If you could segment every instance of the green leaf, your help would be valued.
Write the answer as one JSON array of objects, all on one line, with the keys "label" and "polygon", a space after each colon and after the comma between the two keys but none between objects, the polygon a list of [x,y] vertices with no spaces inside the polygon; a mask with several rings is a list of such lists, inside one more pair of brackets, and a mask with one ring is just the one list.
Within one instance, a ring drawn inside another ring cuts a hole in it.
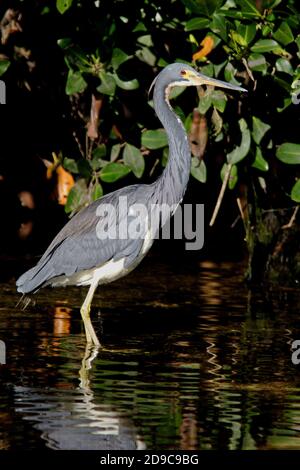
[{"label": "green leaf", "polygon": [[252,167],[253,167],[265,172],[268,171],[269,167],[269,166],[268,162],[264,159],[260,148],[256,146],[256,150],[255,159],[252,165]]},{"label": "green leaf", "polygon": [[9,67],[11,63],[10,60],[6,59],[4,59],[0,61],[0,76],[1,76],[6,72]]},{"label": "green leaf", "polygon": [[213,14],[216,9],[220,7],[223,2],[221,1],[223,0],[181,0],[184,5],[193,13],[200,15],[204,15],[209,17]]},{"label": "green leaf", "polygon": [[80,158],[77,163],[78,167],[78,172],[79,170],[80,175],[87,179],[89,179],[91,175],[91,167],[89,161],[85,158]]},{"label": "green leaf", "polygon": [[184,121],[184,126],[186,130],[187,134],[188,133],[190,132],[193,121],[193,114],[191,113],[190,112]]},{"label": "green leaf", "polygon": [[296,45],[297,44],[298,49],[299,53],[298,51],[298,56],[299,58],[300,46],[300,36],[299,34],[295,40]]},{"label": "green leaf", "polygon": [[[236,165],[232,165],[228,181],[228,188],[232,190],[235,186],[238,180],[238,172],[237,167]],[[223,181],[228,168],[228,164],[226,162],[222,167],[220,175],[222,180]]]},{"label": "green leaf", "polygon": [[254,23],[250,23],[252,24],[240,24],[237,29],[237,33],[245,39],[246,45],[250,44],[254,38],[256,34],[256,24]]},{"label": "green leaf", "polygon": [[72,173],[77,174],[79,173],[77,161],[76,161],[73,159],[65,157],[63,160],[63,167],[68,171]]},{"label": "green leaf", "polygon": [[248,15],[244,13],[243,15],[241,11],[236,11],[231,9],[225,8],[223,8],[218,11],[219,16],[220,15],[228,18],[243,19],[252,18],[252,14]]},{"label": "green leaf", "polygon": [[252,53],[249,57],[248,60],[248,64],[249,68],[253,71],[257,71],[259,72],[266,73],[267,69],[267,63],[265,58],[264,55],[256,53]]},{"label": "green leaf", "polygon": [[117,70],[120,66],[122,64],[131,58],[131,56],[127,55],[124,51],[118,48],[114,48],[113,50],[111,62],[112,66],[114,70]]},{"label": "green leaf", "polygon": [[[234,10],[230,8],[221,8],[218,12],[218,14],[224,16],[228,18],[232,18],[243,21],[247,19],[253,20],[256,17],[262,16],[259,12],[257,13],[254,12],[249,10],[250,11],[239,11],[236,9]],[[230,3],[231,0],[229,0]]]},{"label": "green leaf", "polygon": [[96,157],[91,160],[89,160],[89,163],[92,169],[95,171],[99,170],[101,168],[105,167],[109,162],[107,160],[100,158],[99,158]]},{"label": "green leaf", "polygon": [[124,162],[132,171],[137,178],[141,178],[143,174],[145,167],[145,163],[143,155],[142,155],[140,150],[136,147],[130,144],[126,143],[123,154]]},{"label": "green leaf", "polygon": [[300,179],[298,179],[296,183],[294,185],[291,192],[291,199],[296,202],[299,203],[300,203]]},{"label": "green leaf", "polygon": [[87,85],[87,84],[82,75],[80,72],[74,72],[71,68],[68,73],[67,81],[65,90],[67,95],[71,95],[73,94],[80,93],[86,89]]},{"label": "green leaf", "polygon": [[153,43],[152,38],[150,34],[145,35],[141,36],[140,36],[137,40],[138,43],[144,45],[142,46],[151,47],[153,46]]},{"label": "green leaf", "polygon": [[285,58],[278,58],[275,65],[278,72],[283,72],[288,74],[291,75],[294,73],[293,68],[289,60]]},{"label": "green leaf", "polygon": [[212,104],[212,89],[210,89],[208,88],[205,92],[204,94],[199,101],[198,108],[198,109],[201,114],[205,114],[208,110]]},{"label": "green leaf", "polygon": [[97,90],[101,93],[106,94],[104,95],[114,96],[116,88],[116,82],[114,77],[111,73],[107,73],[103,71],[100,71],[99,76],[101,80],[101,84],[97,87]]},{"label": "green leaf", "polygon": [[276,153],[276,157],[281,161],[287,164],[300,164],[300,144],[289,143],[285,143],[281,145],[277,149]]},{"label": "green leaf", "polygon": [[240,146],[235,147],[233,151],[227,154],[227,159],[228,163],[235,164],[239,162],[244,159],[247,155],[250,149],[251,138],[249,129],[246,122],[243,118],[239,120],[239,125],[242,136],[241,142]]},{"label": "green leaf", "polygon": [[140,49],[139,48],[136,52],[136,55],[140,61],[144,62],[153,67],[155,65],[156,61],[156,57],[151,51],[148,47],[144,47]]},{"label": "green leaf", "polygon": [[214,136],[216,136],[221,133],[223,125],[223,120],[215,107],[213,110],[213,111],[211,119],[214,127]]},{"label": "green leaf", "polygon": [[264,26],[263,24],[261,28],[262,36],[265,37],[269,37],[272,33],[272,29],[270,25],[268,24],[264,24]]},{"label": "green leaf", "polygon": [[135,27],[133,30],[133,32],[140,32],[147,31],[147,29],[145,25],[141,22],[139,22]]},{"label": "green leaf", "polygon": [[221,132],[217,134],[215,131],[215,142],[221,142],[224,138],[224,134],[221,130]]},{"label": "green leaf", "polygon": [[92,154],[93,158],[101,158],[105,157],[106,153],[106,145],[104,144],[100,144],[93,150]]},{"label": "green leaf", "polygon": [[186,87],[180,86],[174,86],[170,88],[172,89],[171,90],[169,96],[169,100],[175,99],[176,98],[183,93],[186,89]]},{"label": "green leaf", "polygon": [[197,30],[201,30],[207,28],[209,25],[209,21],[207,18],[201,17],[195,17],[197,18],[193,18],[186,23],[185,27],[185,31],[187,32]]},{"label": "green leaf", "polygon": [[189,38],[188,41],[192,44],[193,44],[198,48],[199,45],[197,40],[193,34],[189,34]]},{"label": "green leaf", "polygon": [[165,59],[161,58],[159,58],[158,63],[157,61],[157,66],[160,67],[164,67],[168,65],[169,65],[169,61],[168,63]]},{"label": "green leaf", "polygon": [[215,77],[218,77],[220,73],[220,71],[224,68],[227,63],[227,61],[225,61],[219,64],[213,64],[214,74]]},{"label": "green leaf", "polygon": [[118,163],[112,162],[110,163],[109,163],[102,169],[100,173],[100,177],[104,182],[111,183],[116,181],[126,176],[131,171],[130,168],[121,163]]},{"label": "green leaf", "polygon": [[93,187],[91,195],[92,201],[94,201],[102,197],[103,193],[103,189],[100,183],[98,182],[96,182]]},{"label": "green leaf", "polygon": [[212,104],[221,112],[224,112],[226,105],[227,101],[227,97],[224,92],[223,92],[220,90],[214,90],[212,94],[211,95]]},{"label": "green leaf", "polygon": [[273,33],[273,36],[277,41],[285,46],[289,44],[294,41],[294,37],[290,27],[287,22],[283,21],[280,25],[278,29]]},{"label": "green leaf", "polygon": [[297,11],[297,9],[291,5],[288,7],[289,13],[293,13],[294,14],[289,14],[286,18],[287,23],[288,23],[291,28],[297,30],[297,35],[298,33],[298,31],[300,22],[299,11]]},{"label": "green leaf", "polygon": [[42,7],[41,14],[42,15],[46,15],[50,13],[50,7],[46,6],[43,8]]},{"label": "green leaf", "polygon": [[240,86],[240,83],[235,79],[235,75],[237,71],[237,69],[229,62],[228,62],[224,70],[224,72],[225,80],[235,85]]},{"label": "green leaf", "polygon": [[142,139],[141,137],[142,145],[145,147],[149,149],[158,149],[164,147],[168,144],[167,136],[165,130],[161,129],[156,129],[158,130],[148,130],[142,133]]},{"label": "green leaf", "polygon": [[201,72],[209,77],[213,77],[214,75],[214,67],[212,63],[209,64],[201,66]]},{"label": "green leaf", "polygon": [[273,9],[274,8],[280,4],[282,0],[264,0],[263,3],[263,8],[269,9]]},{"label": "green leaf", "polygon": [[73,0],[56,0],[56,7],[59,12],[60,13],[62,14],[66,12],[71,6],[73,2]]},{"label": "green leaf", "polygon": [[278,43],[272,39],[260,39],[251,47],[251,51],[258,53],[270,52],[278,50],[280,47]]},{"label": "green leaf", "polygon": [[71,189],[68,195],[67,201],[65,207],[65,212],[68,213],[74,212],[81,208],[82,207],[87,203],[87,185],[85,179],[81,178],[83,179],[79,179]]},{"label": "green leaf", "polygon": [[72,71],[79,69],[80,72],[84,72],[88,70],[89,72],[89,66],[88,68],[86,58],[86,54],[77,44],[76,46],[73,42],[68,46],[66,46],[66,53],[64,59],[68,68],[74,70]]},{"label": "green leaf", "polygon": [[207,179],[207,172],[205,163],[203,160],[199,161],[200,160],[196,157],[192,157],[191,169],[191,173],[193,177],[202,183],[205,183]]},{"label": "green leaf", "polygon": [[113,76],[118,87],[125,90],[133,90],[138,88],[139,87],[139,83],[137,79],[126,81],[121,80],[117,75],[118,74],[114,74]]},{"label": "green leaf", "polygon": [[230,33],[230,35],[233,41],[240,45],[240,46],[245,47],[247,46],[247,42],[245,38],[238,33],[232,30]]},{"label": "green leaf", "polygon": [[249,18],[249,15],[255,17],[261,17],[261,14],[254,4],[256,4],[255,0],[236,0],[236,4],[240,6],[241,7],[242,13],[246,13],[248,16]]},{"label": "green leaf", "polygon": [[228,188],[232,190],[235,187],[238,180],[238,170],[236,165],[233,165],[231,169],[229,178],[228,183]]},{"label": "green leaf", "polygon": [[60,38],[62,39],[58,39],[57,42],[58,46],[62,49],[68,49],[69,47],[72,43],[72,39],[70,38]]},{"label": "green leaf", "polygon": [[[277,77],[275,74],[274,78],[274,82],[277,84],[289,93],[291,88],[291,87],[290,83],[285,80],[284,80],[277,75]],[[287,78],[286,76],[285,78]]]},{"label": "green leaf", "polygon": [[103,167],[108,163],[107,160],[103,160],[103,158],[106,154],[106,148],[105,144],[101,144],[93,151],[92,155],[92,159],[89,162],[92,169],[96,171]]},{"label": "green leaf", "polygon": [[271,127],[270,125],[265,123],[258,118],[254,116],[252,118],[252,126],[253,124],[252,131],[252,135],[254,140],[256,144],[259,144],[266,133]]},{"label": "green leaf", "polygon": [[215,12],[213,15],[213,19],[211,23],[210,24],[210,28],[213,32],[219,36],[220,36],[226,43],[228,38],[227,35],[227,23],[225,17]]},{"label": "green leaf", "polygon": [[121,149],[121,145],[120,144],[116,144],[112,146],[111,151],[110,157],[110,161],[113,162],[117,159],[120,153]]}]

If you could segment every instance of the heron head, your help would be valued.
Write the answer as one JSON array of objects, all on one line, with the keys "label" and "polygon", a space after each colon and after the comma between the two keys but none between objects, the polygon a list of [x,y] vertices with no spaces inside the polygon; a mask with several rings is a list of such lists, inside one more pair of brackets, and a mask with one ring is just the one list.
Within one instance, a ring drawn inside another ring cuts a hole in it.
[{"label": "heron head", "polygon": [[181,63],[175,63],[167,66],[163,69],[153,82],[149,91],[151,90],[155,82],[162,83],[166,87],[170,88],[174,86],[192,86],[209,85],[239,91],[247,91],[247,90],[239,86],[234,85],[230,83],[215,79],[207,76],[196,70],[187,64]]},{"label": "heron head", "polygon": [[182,86],[191,86],[208,85],[240,91],[247,91],[247,90],[239,86],[234,85],[230,83],[215,79],[207,76],[189,66],[183,66],[179,72],[181,78],[180,82]]}]

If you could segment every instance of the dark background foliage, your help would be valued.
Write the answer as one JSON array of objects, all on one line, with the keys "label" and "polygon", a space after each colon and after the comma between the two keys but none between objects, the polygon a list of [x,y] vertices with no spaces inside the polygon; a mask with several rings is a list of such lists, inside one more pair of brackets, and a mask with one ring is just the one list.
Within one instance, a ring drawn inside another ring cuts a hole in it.
[{"label": "dark background foliage", "polygon": [[[7,104],[1,107],[2,148],[0,161],[2,217],[2,252],[40,253],[67,217],[88,202],[120,186],[139,181],[150,182],[160,174],[167,160],[167,149],[165,136],[148,100],[148,89],[154,77],[165,64],[177,61],[193,62],[207,75],[240,84],[249,90],[247,94],[228,94],[212,89],[187,90],[172,101],[194,142],[192,176],[186,201],[205,202],[207,225],[212,214],[223,181],[227,188],[220,212],[213,228],[207,228],[206,247],[210,253],[225,256],[239,256],[246,240],[251,259],[258,245],[274,256],[274,250],[282,240],[282,226],[288,225],[292,217],[297,220],[297,205],[300,201],[299,164],[300,160],[298,99],[300,71],[298,66],[300,53],[299,20],[299,5],[294,0],[212,0],[146,0],[142,1],[104,0],[99,2],[74,0],[41,1],[35,0],[1,2],[0,10],[2,43],[0,51],[0,70],[7,89]],[[57,169],[59,165],[73,175],[75,183],[64,207],[57,204]],[[59,157],[48,180],[43,159],[53,162],[52,152]],[[28,236],[20,236],[20,225],[32,221],[34,225]],[[297,233],[293,219],[287,243],[290,247]],[[33,196],[33,207],[19,197],[24,190]],[[213,42],[205,55],[202,49],[208,37]],[[294,258],[299,249],[297,242],[290,256]],[[200,118],[203,127],[196,127],[196,118]],[[242,209],[242,218],[237,204],[238,200]]]}]

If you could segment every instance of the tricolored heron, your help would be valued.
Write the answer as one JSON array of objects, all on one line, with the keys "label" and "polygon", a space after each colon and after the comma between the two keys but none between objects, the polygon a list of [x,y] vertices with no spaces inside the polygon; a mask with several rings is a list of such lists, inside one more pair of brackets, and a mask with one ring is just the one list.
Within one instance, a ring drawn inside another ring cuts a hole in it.
[{"label": "tricolored heron", "polygon": [[[184,195],[190,174],[191,154],[188,137],[180,119],[174,112],[169,101],[170,89],[175,86],[190,86],[209,85],[246,92],[242,87],[207,77],[186,64],[175,63],[165,67],[153,81],[154,91],[153,98],[155,111],[166,131],[169,145],[169,157],[167,165],[160,177],[153,184],[138,184],[125,187],[106,195],[90,204],[75,215],[59,232],[35,267],[24,273],[17,281],[17,290],[22,293],[34,292],[45,285],[58,286],[76,285],[90,287],[81,308],[81,314],[85,329],[87,342],[99,346],[99,342],[90,319],[90,307],[97,286],[118,279],[133,270],[149,251],[161,222],[156,218],[146,216],[140,221],[142,228],[140,237],[99,237],[97,230],[101,229],[101,223],[111,225],[120,225],[124,218],[134,220],[136,216],[135,208],[137,204],[143,205],[149,215],[153,207],[158,207],[164,204],[174,208],[180,203]],[[102,208],[108,204],[114,209],[108,218],[103,218]],[[126,197],[128,212],[121,214],[120,201],[122,197]]]}]

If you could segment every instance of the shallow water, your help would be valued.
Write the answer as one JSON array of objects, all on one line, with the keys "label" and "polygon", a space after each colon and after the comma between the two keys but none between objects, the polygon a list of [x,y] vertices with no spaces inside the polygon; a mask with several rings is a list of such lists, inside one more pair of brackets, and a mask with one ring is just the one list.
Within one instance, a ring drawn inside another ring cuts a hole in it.
[{"label": "shallow water", "polygon": [[76,288],[41,290],[25,310],[16,305],[17,297],[13,282],[0,285],[0,339],[6,343],[6,365],[0,365],[0,449],[184,449],[300,449],[300,367],[291,362],[291,342],[300,338],[299,312],[300,296],[298,291],[291,289],[270,291],[262,295],[259,291],[249,292],[243,281],[243,268],[235,264],[194,263],[191,269],[187,266],[176,267],[147,258],[134,273],[118,282],[99,289],[94,300],[92,315],[95,328],[102,342],[100,351],[86,349],[79,309],[85,291]]}]

